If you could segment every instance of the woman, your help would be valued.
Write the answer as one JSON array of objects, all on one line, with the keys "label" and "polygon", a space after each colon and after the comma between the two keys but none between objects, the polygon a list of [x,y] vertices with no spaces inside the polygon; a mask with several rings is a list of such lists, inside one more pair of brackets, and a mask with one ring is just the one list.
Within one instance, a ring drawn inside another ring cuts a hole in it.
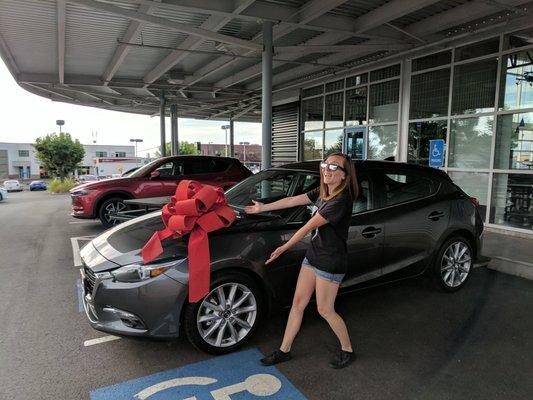
[{"label": "woman", "polygon": [[264,365],[273,365],[291,359],[291,346],[300,328],[304,311],[312,295],[316,291],[316,297],[318,312],[328,323],[340,342],[341,349],[339,355],[328,364],[333,368],[344,368],[354,360],[353,350],[345,323],[334,309],[334,304],[340,284],[347,270],[347,239],[353,202],[357,198],[358,189],[354,166],[349,157],[341,153],[336,153],[329,156],[320,165],[320,187],[300,195],[286,198],[267,204],[253,201],[254,205],[245,208],[246,213],[259,213],[315,203],[317,211],[308,222],[293,235],[291,239],[274,251],[265,264],[270,263],[306,236],[309,232],[313,231],[311,242],[304,259],[300,270],[293,301],[282,343],[279,349],[261,360]]}]

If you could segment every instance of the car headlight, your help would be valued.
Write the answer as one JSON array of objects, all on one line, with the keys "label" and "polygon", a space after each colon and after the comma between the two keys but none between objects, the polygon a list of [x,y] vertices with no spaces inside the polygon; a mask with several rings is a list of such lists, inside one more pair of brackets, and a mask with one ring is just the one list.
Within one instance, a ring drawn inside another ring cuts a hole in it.
[{"label": "car headlight", "polygon": [[82,189],[80,190],[78,190],[71,192],[72,197],[73,196],[84,196],[89,194],[95,191],[96,190]]},{"label": "car headlight", "polygon": [[169,269],[178,265],[184,261],[184,258],[179,260],[175,260],[168,262],[150,265],[132,264],[124,266],[113,271],[111,271],[111,274],[116,281],[123,282],[137,282],[157,277]]}]

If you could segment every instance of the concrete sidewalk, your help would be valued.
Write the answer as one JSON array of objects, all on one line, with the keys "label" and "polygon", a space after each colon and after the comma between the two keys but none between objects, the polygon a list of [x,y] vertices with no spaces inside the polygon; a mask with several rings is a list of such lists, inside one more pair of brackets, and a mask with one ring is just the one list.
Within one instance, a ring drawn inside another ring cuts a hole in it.
[{"label": "concrete sidewalk", "polygon": [[529,238],[524,235],[512,235],[500,233],[492,229],[488,230],[486,229],[484,233],[484,241],[482,254],[491,258],[487,268],[533,280],[533,235]]}]

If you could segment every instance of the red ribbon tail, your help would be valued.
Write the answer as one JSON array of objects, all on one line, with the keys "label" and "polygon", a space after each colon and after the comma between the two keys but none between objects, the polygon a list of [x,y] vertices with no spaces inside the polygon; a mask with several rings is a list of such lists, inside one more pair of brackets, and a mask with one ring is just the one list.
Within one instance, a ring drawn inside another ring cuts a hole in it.
[{"label": "red ribbon tail", "polygon": [[171,236],[174,233],[167,228],[163,230],[155,232],[144,246],[141,252],[144,264],[148,264],[160,255],[163,251],[161,241]]},{"label": "red ribbon tail", "polygon": [[209,293],[210,283],[210,259],[208,235],[202,228],[195,228],[190,235],[188,245],[189,269],[189,302],[193,303],[200,300]]}]

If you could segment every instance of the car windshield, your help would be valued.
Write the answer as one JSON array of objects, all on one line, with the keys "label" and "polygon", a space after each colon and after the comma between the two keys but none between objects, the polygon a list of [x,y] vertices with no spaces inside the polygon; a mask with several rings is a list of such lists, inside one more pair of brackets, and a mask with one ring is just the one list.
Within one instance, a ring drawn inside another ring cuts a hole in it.
[{"label": "car windshield", "polygon": [[[227,203],[239,211],[243,211],[246,206],[252,204],[252,199],[264,203],[270,203],[286,197],[298,195],[306,192],[318,186],[319,184],[319,175],[313,172],[282,170],[271,169],[271,170],[262,171],[246,179],[233,187],[226,192]],[[273,211],[274,214],[282,215],[284,210]]]},{"label": "car windshield", "polygon": [[133,177],[135,178],[140,177],[144,177],[148,171],[150,171],[154,166],[160,162],[160,159],[157,159],[143,166],[132,172],[128,175],[129,178]]}]

